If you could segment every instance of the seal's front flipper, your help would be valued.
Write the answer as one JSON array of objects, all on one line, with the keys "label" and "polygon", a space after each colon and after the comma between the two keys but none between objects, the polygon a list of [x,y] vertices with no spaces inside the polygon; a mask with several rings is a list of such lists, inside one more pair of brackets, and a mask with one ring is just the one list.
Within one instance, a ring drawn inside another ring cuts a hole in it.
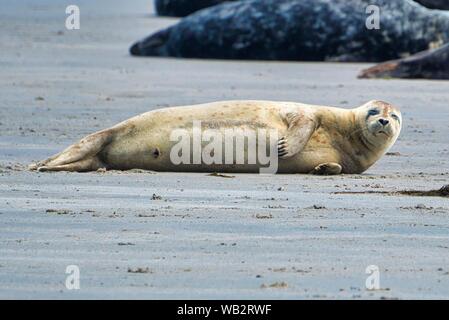
[{"label": "seal's front flipper", "polygon": [[288,127],[285,135],[279,139],[278,144],[278,155],[281,159],[285,159],[293,156],[298,153],[302,150],[309,140],[312,134],[316,128],[316,124],[314,120],[307,116],[302,113],[289,113],[284,117]]},{"label": "seal's front flipper", "polygon": [[342,171],[342,167],[338,163],[334,163],[330,162],[332,163],[324,163],[317,166],[310,172],[311,174],[320,175],[337,175],[341,173]]},{"label": "seal's front flipper", "polygon": [[114,135],[112,129],[107,129],[87,136],[75,144],[69,147],[60,153],[40,162],[29,165],[29,170],[46,171],[93,171],[103,167],[104,165],[98,155],[113,139]]}]

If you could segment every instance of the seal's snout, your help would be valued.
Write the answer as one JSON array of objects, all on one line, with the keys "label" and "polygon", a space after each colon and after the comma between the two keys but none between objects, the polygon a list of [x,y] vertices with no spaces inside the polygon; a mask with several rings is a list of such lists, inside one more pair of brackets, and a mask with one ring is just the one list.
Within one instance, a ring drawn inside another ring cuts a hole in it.
[{"label": "seal's snout", "polygon": [[167,42],[170,35],[170,28],[159,31],[152,35],[142,40],[137,42],[130,47],[130,54],[136,56],[165,56],[167,55],[165,47],[166,42]]},{"label": "seal's snout", "polygon": [[389,120],[381,118],[377,121],[383,126],[385,126],[389,124]]},{"label": "seal's snout", "polygon": [[130,51],[129,49],[131,55],[139,56],[140,54],[139,44],[138,42],[134,44],[133,44],[130,49]]}]

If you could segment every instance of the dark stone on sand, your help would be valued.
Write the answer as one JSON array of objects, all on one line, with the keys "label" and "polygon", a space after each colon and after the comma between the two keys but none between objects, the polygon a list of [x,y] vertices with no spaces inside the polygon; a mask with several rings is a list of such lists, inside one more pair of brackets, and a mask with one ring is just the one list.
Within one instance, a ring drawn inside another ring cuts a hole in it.
[{"label": "dark stone on sand", "polygon": [[[163,16],[184,17],[192,13],[207,7],[210,7],[227,1],[225,0],[155,0],[155,5],[156,11],[158,15]],[[235,0],[226,0],[229,1],[237,1]]]},{"label": "dark stone on sand", "polygon": [[[398,58],[428,49],[433,43],[449,41],[449,16],[443,11],[431,10],[407,0],[277,0],[249,0],[222,4],[199,11],[183,19],[177,24],[154,34],[134,44],[130,50],[131,54],[142,56],[163,56],[197,58],[281,60],[326,61],[362,61],[379,62]],[[380,29],[366,29],[366,21],[370,13],[366,13],[367,5],[378,5],[381,11]]]},{"label": "dark stone on sand", "polygon": [[424,51],[403,59],[388,61],[364,70],[359,74],[359,78],[396,78],[435,79],[440,80],[444,79],[449,80],[449,43],[435,50]]},{"label": "dark stone on sand", "polygon": [[449,1],[447,0],[414,0],[414,1],[419,3],[422,5],[432,9],[449,10]]}]

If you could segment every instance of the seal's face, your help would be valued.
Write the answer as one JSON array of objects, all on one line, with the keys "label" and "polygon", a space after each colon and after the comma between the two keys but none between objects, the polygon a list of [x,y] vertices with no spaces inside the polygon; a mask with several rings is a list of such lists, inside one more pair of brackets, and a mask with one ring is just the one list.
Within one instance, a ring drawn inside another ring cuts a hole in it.
[{"label": "seal's face", "polygon": [[361,107],[359,116],[362,123],[363,133],[364,138],[371,144],[378,146],[382,145],[389,146],[395,142],[401,130],[402,120],[400,111],[388,103],[380,101],[371,101]]}]

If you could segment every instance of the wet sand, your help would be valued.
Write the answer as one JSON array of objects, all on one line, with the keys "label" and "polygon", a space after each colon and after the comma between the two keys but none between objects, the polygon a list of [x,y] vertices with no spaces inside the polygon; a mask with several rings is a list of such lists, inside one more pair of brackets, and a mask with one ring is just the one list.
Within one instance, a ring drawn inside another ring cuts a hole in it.
[{"label": "wet sand", "polygon": [[[0,12],[0,94],[0,298],[76,299],[81,298],[223,298],[227,299],[374,298],[449,298],[449,198],[399,194],[400,190],[432,190],[449,183],[449,81],[357,80],[356,76],[367,64],[300,63],[183,60],[154,58],[135,58],[128,55],[128,48],[136,40],[178,20],[155,17],[151,12],[151,1],[77,1],[81,11],[81,30],[65,30],[65,6],[51,1],[5,1]],[[102,173],[37,173],[24,170],[30,162],[48,157],[87,134],[154,108],[226,99],[260,99],[294,101],[351,108],[372,99],[383,99],[401,107],[404,119],[403,133],[390,153],[364,174],[323,177],[300,175],[269,176],[241,174],[228,178],[191,173],[110,172]],[[79,265],[81,276],[81,290],[68,290],[65,286],[67,265]],[[367,265],[379,266],[381,290],[369,291],[365,287]]]}]

